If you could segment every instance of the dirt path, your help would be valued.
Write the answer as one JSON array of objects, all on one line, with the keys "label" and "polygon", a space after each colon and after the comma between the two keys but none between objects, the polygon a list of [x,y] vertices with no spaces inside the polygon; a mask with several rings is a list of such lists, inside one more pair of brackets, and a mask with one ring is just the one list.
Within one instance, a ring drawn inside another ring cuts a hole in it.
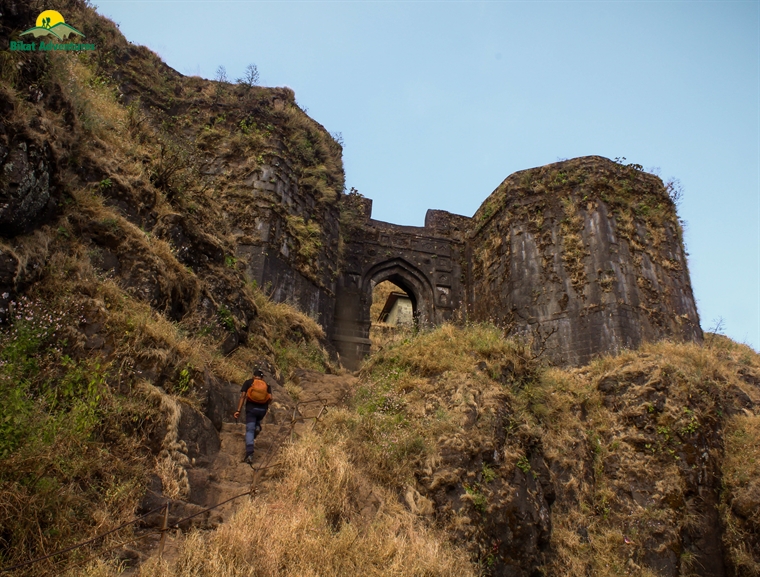
[{"label": "dirt path", "polygon": [[[290,439],[294,439],[313,427],[317,418],[332,407],[343,405],[357,378],[350,375],[327,375],[311,371],[298,371],[293,380],[302,390],[297,401],[286,394],[279,395],[274,390],[275,398],[264,421],[261,432],[256,438],[253,465],[248,465],[242,462],[245,451],[245,423],[223,423],[220,433],[220,450],[208,467],[196,476],[202,477],[196,481],[195,485],[203,488],[202,494],[192,501],[207,508],[250,490],[255,479],[259,490],[277,466],[279,449]],[[216,522],[223,522],[235,511],[239,501],[233,501],[216,509],[214,513],[218,518]]]},{"label": "dirt path", "polygon": [[[332,407],[344,405],[357,380],[353,375],[328,375],[299,369],[291,380],[301,389],[296,400],[271,378],[266,380],[271,384],[274,399],[255,442],[254,462],[251,466],[243,462],[245,451],[245,424],[232,422],[231,417],[239,396],[239,385],[216,383],[209,384],[209,401],[205,416],[184,407],[179,427],[179,437],[184,442],[190,463],[186,468],[189,491],[185,500],[169,500],[169,527],[179,523],[179,529],[168,531],[164,547],[164,557],[170,559],[175,555],[179,536],[191,527],[211,530],[228,520],[245,500],[267,491],[269,478],[276,468],[280,450],[290,439],[294,439],[312,428],[318,418]],[[145,537],[119,554],[129,567],[123,575],[136,575],[142,562],[158,554],[159,536]],[[161,493],[160,482],[154,479],[140,510],[147,511],[163,505],[168,500]],[[161,528],[163,513],[156,513],[146,518],[143,528]],[[245,496],[223,503],[234,497],[251,491],[255,487],[254,496]],[[198,515],[187,521],[181,520],[192,515]]]}]

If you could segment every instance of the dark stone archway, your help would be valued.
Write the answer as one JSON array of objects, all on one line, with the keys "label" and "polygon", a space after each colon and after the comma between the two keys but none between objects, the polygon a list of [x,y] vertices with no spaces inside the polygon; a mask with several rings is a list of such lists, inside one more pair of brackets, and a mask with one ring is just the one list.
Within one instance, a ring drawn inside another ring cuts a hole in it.
[{"label": "dark stone archway", "polygon": [[370,219],[371,200],[359,198],[365,205],[354,211],[362,216],[344,236],[343,254],[341,260],[341,272],[337,280],[335,316],[330,337],[346,366],[355,368],[370,351],[369,333],[371,322],[369,313],[374,285],[389,280],[407,292],[412,300],[418,326],[433,326],[452,319],[464,301],[461,264],[464,253],[463,233],[464,223],[470,219],[441,211],[428,211],[425,227],[400,226]]}]

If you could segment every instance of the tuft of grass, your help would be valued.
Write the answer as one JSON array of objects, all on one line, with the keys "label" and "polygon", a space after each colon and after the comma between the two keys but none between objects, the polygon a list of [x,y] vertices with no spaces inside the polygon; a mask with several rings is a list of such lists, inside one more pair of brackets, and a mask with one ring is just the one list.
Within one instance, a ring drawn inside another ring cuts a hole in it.
[{"label": "tuft of grass", "polygon": [[[422,331],[416,337],[400,341],[369,360],[361,370],[364,374],[383,371],[385,367],[394,366],[414,371],[418,376],[427,377],[440,375],[448,371],[468,371],[478,364],[482,358],[489,359],[508,357],[515,366],[524,366],[528,363],[526,352],[523,346],[515,341],[503,339],[500,331],[492,325],[484,324],[472,324],[464,331],[452,324],[445,324],[431,331]],[[436,351],[436,355],[431,355],[429,351]]]},{"label": "tuft of grass", "polygon": [[306,222],[303,217],[297,216],[289,216],[286,220],[289,231],[297,241],[297,249],[298,255],[306,261],[312,260],[318,253],[322,245],[321,238],[323,237],[322,230],[319,224],[314,221]]},{"label": "tuft of grass", "polygon": [[577,202],[569,197],[562,200],[562,205],[564,217],[560,224],[560,230],[562,234],[562,258],[564,262],[574,289],[581,295],[587,283],[587,278],[585,262],[586,258],[590,256],[588,249],[585,245],[582,234],[583,226],[583,219],[578,213]]}]

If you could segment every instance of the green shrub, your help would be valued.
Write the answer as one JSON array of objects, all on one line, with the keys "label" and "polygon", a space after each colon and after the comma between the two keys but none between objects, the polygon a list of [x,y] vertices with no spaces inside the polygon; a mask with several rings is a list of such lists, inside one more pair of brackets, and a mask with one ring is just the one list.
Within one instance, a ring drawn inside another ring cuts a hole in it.
[{"label": "green shrub", "polygon": [[235,323],[234,318],[231,313],[229,309],[225,306],[221,305],[218,310],[218,314],[219,320],[222,326],[231,332],[235,330]]}]

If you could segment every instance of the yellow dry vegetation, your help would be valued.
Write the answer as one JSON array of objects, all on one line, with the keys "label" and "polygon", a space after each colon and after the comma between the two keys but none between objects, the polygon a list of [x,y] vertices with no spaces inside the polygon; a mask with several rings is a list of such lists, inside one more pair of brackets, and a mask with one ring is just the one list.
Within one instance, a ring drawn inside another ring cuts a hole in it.
[{"label": "yellow dry vegetation", "polygon": [[[74,202],[57,228],[45,226],[27,236],[17,238],[7,250],[19,259],[21,274],[30,275],[45,271],[28,295],[30,303],[11,331],[4,326],[0,334],[0,389],[5,400],[0,405],[0,417],[6,425],[0,445],[0,522],[14,547],[4,552],[6,566],[99,534],[134,516],[134,509],[143,494],[145,478],[152,470],[162,479],[165,496],[180,498],[188,494],[187,457],[177,436],[181,404],[200,408],[204,399],[197,391],[206,373],[224,381],[243,382],[254,363],[268,362],[274,371],[283,374],[302,366],[323,370],[330,363],[320,341],[325,336],[317,322],[288,305],[272,303],[261,290],[241,285],[257,309],[261,335],[225,357],[219,350],[222,337],[198,332],[196,314],[176,323],[124,288],[120,278],[105,274],[93,264],[94,252],[76,236],[76,227],[93,223],[118,233],[120,244],[147,262],[156,262],[165,282],[179,286],[197,283],[194,272],[179,264],[169,244],[148,236],[90,192],[75,190],[72,196]],[[26,571],[28,575],[45,575],[85,558],[92,552],[85,548],[57,565],[41,563]],[[146,449],[150,436],[159,433],[160,451],[154,456]],[[89,349],[84,327],[93,327],[99,343]],[[100,544],[106,546],[115,542],[111,537]]]},{"label": "yellow dry vegetation", "polygon": [[575,199],[568,197],[562,199],[562,205],[564,217],[560,225],[560,230],[562,234],[562,257],[572,285],[579,294],[583,294],[587,281],[585,265],[585,260],[589,255],[588,249],[585,245],[582,235],[584,224],[583,219],[579,214]]},{"label": "yellow dry vegetation", "polygon": [[735,416],[730,419],[726,429],[725,456],[723,471],[723,480],[724,490],[722,507],[723,519],[726,524],[725,543],[734,562],[740,573],[755,577],[760,575],[760,557],[749,544],[749,534],[757,535],[760,531],[760,458],[760,415],[744,413]]},{"label": "yellow dry vegetation", "polygon": [[368,361],[362,370],[366,374],[394,366],[412,372],[419,377],[435,376],[451,370],[470,371],[483,359],[494,359],[504,355],[513,356],[516,361],[524,364],[526,353],[523,346],[515,341],[504,339],[500,330],[493,326],[485,324],[470,325],[464,328],[451,324],[445,324],[430,331],[422,331],[413,338],[402,342]]},{"label": "yellow dry vegetation", "polygon": [[[304,577],[365,575],[374,576],[464,577],[476,574],[462,551],[400,503],[393,492],[367,477],[354,463],[343,435],[331,436],[329,444],[318,435],[309,434],[284,450],[282,473],[268,491],[245,503],[230,522],[210,533],[196,532],[183,537],[175,558],[170,561],[151,560],[141,568],[140,575],[155,577],[247,577],[251,575]],[[113,570],[102,564],[87,572],[90,577],[112,575]]]},{"label": "yellow dry vegetation", "polygon": [[[706,445],[704,440],[719,432],[725,411],[736,411],[735,395],[749,395],[760,401],[760,390],[740,378],[747,371],[757,375],[760,369],[760,358],[750,349],[720,337],[709,339],[711,346],[662,342],[642,346],[638,351],[627,351],[616,357],[607,356],[584,368],[567,371],[552,369],[545,371],[530,402],[538,404],[528,412],[538,417],[528,421],[539,428],[546,458],[566,474],[562,487],[566,502],[553,508],[552,544],[556,553],[549,567],[555,574],[585,576],[591,567],[593,575],[656,575],[641,562],[651,549],[667,558],[671,553],[686,573],[695,560],[694,553],[682,544],[680,535],[703,528],[709,512],[690,496],[696,483],[707,483],[705,471],[720,467],[720,444]],[[737,453],[758,439],[745,428],[758,417],[741,416],[728,418],[728,424],[724,483],[738,498],[758,488],[744,472],[746,464],[738,462]],[[741,535],[730,509],[722,508],[723,521],[737,530],[723,534],[735,566],[752,565],[752,556],[747,554],[747,534]]]},{"label": "yellow dry vegetation", "polygon": [[[490,548],[488,524],[492,515],[500,515],[523,481],[537,486],[549,469],[555,498],[551,507],[550,549],[536,562],[545,574],[582,577],[586,575],[655,577],[659,561],[675,562],[685,576],[701,560],[681,536],[710,533],[709,515],[718,512],[727,530],[722,536],[731,563],[746,575],[758,575],[756,554],[758,483],[760,476],[760,423],[755,413],[740,408],[743,402],[760,403],[760,357],[749,348],[712,334],[704,345],[661,342],[597,360],[577,370],[538,365],[525,344],[504,338],[497,327],[445,325],[389,345],[365,362],[352,405],[330,411],[317,430],[286,447],[274,482],[239,510],[234,520],[214,531],[183,536],[177,557],[162,563],[154,561],[142,567],[142,575],[174,576],[313,575],[482,575],[518,545],[506,543],[507,550]],[[693,497],[696,485],[707,482],[703,472],[722,469],[723,487],[709,507]],[[457,488],[457,498],[442,507],[439,497],[444,486]],[[102,563],[86,575],[112,575]]]}]

